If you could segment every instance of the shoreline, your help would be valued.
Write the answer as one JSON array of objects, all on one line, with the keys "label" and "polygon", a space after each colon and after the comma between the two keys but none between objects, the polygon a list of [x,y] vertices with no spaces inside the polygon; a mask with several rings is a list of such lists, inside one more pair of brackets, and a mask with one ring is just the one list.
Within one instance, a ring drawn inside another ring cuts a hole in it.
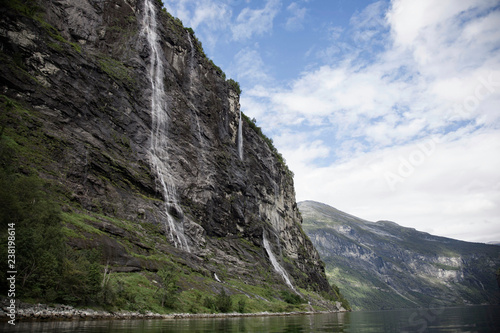
[{"label": "shoreline", "polygon": [[[241,313],[236,312],[228,313],[183,313],[161,314],[148,311],[144,313],[128,311],[123,311],[111,312],[102,310],[84,309],[75,308],[71,306],[63,305],[57,305],[52,307],[44,304],[31,304],[21,303],[15,313],[15,322],[26,321],[57,321],[102,320],[130,320],[153,319],[175,320],[182,319],[224,318],[249,317],[291,316],[296,315],[309,315],[345,312],[343,311],[310,311],[288,312],[273,312]],[[6,322],[12,319],[3,303],[0,309],[0,322]]]}]

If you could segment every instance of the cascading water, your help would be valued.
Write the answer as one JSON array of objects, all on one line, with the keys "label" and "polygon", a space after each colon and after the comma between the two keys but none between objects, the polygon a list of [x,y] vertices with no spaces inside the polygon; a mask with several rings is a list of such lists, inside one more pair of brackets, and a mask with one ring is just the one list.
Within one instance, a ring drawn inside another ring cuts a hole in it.
[{"label": "cascading water", "polygon": [[151,102],[152,124],[150,155],[152,168],[157,177],[157,183],[161,188],[163,192],[165,203],[165,212],[167,216],[166,223],[168,227],[171,240],[177,248],[190,251],[184,232],[183,220],[184,216],[181,208],[177,202],[177,195],[173,183],[168,164],[168,141],[167,132],[169,117],[168,117],[164,86],[163,82],[164,78],[164,69],[161,48],[158,40],[156,14],[153,0],[145,0],[141,35],[146,37],[150,52],[150,58],[149,75],[151,86]]},{"label": "cascading water", "polygon": [[243,141],[242,128],[242,124],[241,111],[240,109],[239,116],[238,135],[238,152],[240,160],[243,160]]},{"label": "cascading water", "polygon": [[296,289],[293,286],[289,278],[287,273],[284,269],[279,263],[273,253],[271,249],[268,241],[266,237],[264,231],[263,236],[263,244],[266,251],[276,272],[277,272],[281,275],[288,286],[296,293],[297,293]]}]

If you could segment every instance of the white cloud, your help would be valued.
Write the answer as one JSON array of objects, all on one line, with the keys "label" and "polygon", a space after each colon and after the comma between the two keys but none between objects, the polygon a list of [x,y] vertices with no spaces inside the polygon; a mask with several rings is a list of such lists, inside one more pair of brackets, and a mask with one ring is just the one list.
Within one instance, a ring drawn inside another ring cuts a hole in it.
[{"label": "white cloud", "polygon": [[229,23],[227,19],[229,17],[231,17],[231,10],[225,5],[217,2],[203,1],[197,3],[193,16],[191,20],[191,26],[195,29],[201,24],[206,24],[212,30],[219,29],[225,27]]},{"label": "white cloud", "polygon": [[278,13],[281,6],[281,0],[268,0],[264,8],[258,9],[251,9],[248,7],[244,8],[238,15],[232,28],[233,40],[245,40],[251,38],[253,34],[260,35],[271,32],[273,25],[273,20]]},{"label": "white cloud", "polygon": [[383,43],[386,38],[383,33],[385,28],[387,27],[387,23],[383,16],[385,7],[385,1],[378,1],[367,6],[362,12],[358,13],[351,18],[351,25],[353,28],[353,38],[356,43],[361,44],[378,44]]},{"label": "white cloud", "polygon": [[[296,158],[286,160],[296,175],[295,183],[298,200],[315,200],[328,203],[339,209],[371,221],[386,219],[432,233],[456,238],[483,241],[493,240],[500,235],[500,173],[500,155],[492,156],[492,152],[500,150],[500,134],[496,131],[481,131],[454,141],[444,137],[433,148],[429,143],[429,138],[416,143],[373,151],[331,166],[319,168],[309,163],[312,157],[323,155],[315,153],[315,145],[311,145],[311,153],[301,160]],[[389,185],[385,177],[387,171],[398,175],[400,167],[404,172],[394,191]],[[303,143],[298,147],[288,146],[283,149],[285,157],[307,151],[308,143]],[[424,149],[418,144],[426,144],[429,154],[424,154],[423,160],[418,160],[415,153]],[[475,228],[466,227],[472,222],[476,223]],[[414,169],[407,168],[404,160]]]},{"label": "white cloud", "polygon": [[303,165],[313,163],[317,159],[325,158],[329,156],[331,148],[321,140],[318,139],[311,141],[311,136],[315,135],[312,133],[294,133],[291,131],[287,131],[274,138],[275,145],[283,148],[280,152],[288,157],[287,162],[288,165]]},{"label": "white cloud", "polygon": [[484,65],[493,58],[497,64],[500,56],[493,53],[497,47],[500,35],[499,28],[500,22],[499,17],[500,11],[490,11],[498,2],[493,0],[461,1],[448,0],[437,2],[429,0],[418,1],[400,0],[393,3],[397,9],[389,12],[387,18],[390,25],[395,47],[411,52],[418,70],[426,77],[435,78],[451,77],[457,74],[465,73],[469,70]]},{"label": "white cloud", "polygon": [[230,7],[226,4],[222,2],[214,0],[166,0],[165,5],[168,11],[170,12],[176,17],[182,20],[184,25],[196,29],[202,25],[211,30],[215,30],[223,28],[228,24],[232,14]]},{"label": "white cloud", "polygon": [[243,79],[247,82],[254,85],[259,84],[268,84],[272,79],[268,74],[268,70],[265,65],[260,54],[256,48],[245,47],[238,52],[234,57],[230,69],[231,72],[235,73],[235,77],[239,80]]},{"label": "white cloud", "polygon": [[[374,62],[346,60],[335,65],[324,66],[305,73],[286,88],[268,90],[269,114],[265,117],[272,118],[272,112],[280,113],[280,119],[269,123],[270,130],[286,125],[293,118],[313,124],[324,123],[325,117],[331,122],[339,124],[340,135],[346,137],[355,136],[363,139],[367,148],[403,143],[416,137],[443,130],[458,113],[452,108],[458,103],[468,109],[473,106],[475,112],[460,112],[463,119],[475,119],[478,112],[490,114],[495,110],[483,108],[481,104],[500,96],[500,55],[493,51],[500,43],[491,44],[500,29],[500,20],[494,22],[490,17],[500,16],[500,12],[490,12],[463,22],[464,12],[456,8],[450,13],[460,13],[459,17],[447,14],[445,23],[456,22],[449,28],[445,28],[433,15],[422,22],[419,30],[411,23],[410,28],[400,27],[407,10],[417,10],[415,3],[410,1],[409,9],[405,1],[397,8],[405,8],[388,16],[392,33],[395,37],[395,44],[379,55]],[[381,4],[375,3],[351,21],[366,27],[369,18],[380,12]],[[471,35],[471,29],[476,37],[474,43],[476,47],[469,51],[461,51],[465,46],[462,35]],[[411,39],[412,49],[401,48],[398,41],[399,35],[404,35],[403,40]],[[473,56],[478,50],[485,51],[479,56]],[[441,4],[438,13],[448,8]],[[482,84],[485,80],[490,82],[489,87]],[[425,9],[428,4],[424,2],[420,5]],[[429,57],[435,60],[422,60]],[[457,25],[460,20],[462,29]],[[412,33],[404,32],[411,29]]]},{"label": "white cloud", "polygon": [[[276,89],[268,91],[269,104],[272,111],[279,113],[280,117],[272,122],[265,120],[270,130],[288,125],[291,119],[301,119],[312,125],[325,124],[325,118],[330,123],[339,124],[339,135],[349,137],[353,135],[366,137],[368,141],[374,144],[391,144],[392,140],[401,141],[416,134],[418,129],[425,127],[423,120],[418,115],[410,114],[406,115],[394,113],[394,108],[401,104],[406,104],[412,95],[415,99],[421,95],[416,87],[404,82],[390,82],[384,75],[380,66],[370,66],[363,70],[351,69],[348,65],[337,68],[325,66],[304,75],[293,83],[289,89]],[[380,127],[393,125],[386,130]],[[272,117],[272,112],[264,117]],[[390,122],[376,121],[378,119]]]},{"label": "white cloud", "polygon": [[179,18],[183,22],[184,26],[193,28],[202,40],[208,45],[208,48],[214,48],[222,33],[231,25],[232,12],[231,7],[225,3],[217,0],[165,0],[165,6],[172,15]]},{"label": "white cloud", "polygon": [[287,7],[287,11],[292,15],[287,19],[285,26],[286,29],[290,31],[295,31],[303,29],[303,21],[304,21],[307,10],[305,7],[300,7],[300,6],[297,2],[293,2]]}]

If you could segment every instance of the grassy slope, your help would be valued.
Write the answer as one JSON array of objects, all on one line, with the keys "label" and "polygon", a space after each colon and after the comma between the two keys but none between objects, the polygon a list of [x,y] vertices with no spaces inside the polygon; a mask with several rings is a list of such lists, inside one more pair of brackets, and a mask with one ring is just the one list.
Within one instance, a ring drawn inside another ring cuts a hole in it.
[{"label": "grassy slope", "polygon": [[[43,116],[20,101],[1,95],[0,99],[1,127],[2,174],[7,182],[12,181],[14,185],[21,179],[34,179],[47,203],[57,212],[59,227],[66,244],[63,258],[54,258],[65,277],[75,278],[74,283],[89,287],[77,290],[69,297],[61,296],[62,288],[53,283],[48,287],[40,276],[31,278],[33,288],[49,288],[52,293],[24,288],[20,293],[20,299],[30,302],[62,302],[112,310],[154,311],[160,313],[182,312],[203,313],[220,311],[212,304],[223,289],[230,295],[234,311],[261,312],[305,311],[310,309],[304,300],[296,305],[286,301],[286,289],[274,273],[262,270],[255,273],[269,277],[258,285],[250,285],[226,275],[224,266],[216,266],[220,278],[224,283],[217,282],[208,272],[187,264],[185,260],[175,256],[175,249],[170,247],[160,225],[144,224],[108,216],[101,212],[91,212],[84,209],[75,201],[61,182],[66,171],[54,168],[53,164],[67,148],[68,143],[49,135],[44,131]],[[109,272],[115,267],[107,267],[105,251],[99,244],[108,244],[126,249],[127,254],[148,269],[132,272]],[[158,269],[166,269],[176,274],[174,291],[171,296],[175,301],[163,307],[160,295],[163,289],[157,273]],[[1,54],[3,65],[37,84],[13,59]],[[97,266],[95,276],[90,276],[81,270],[92,265],[88,249],[97,244]],[[250,251],[258,251],[250,241],[239,239],[240,245]],[[301,289],[303,294],[313,298],[322,299],[317,294]],[[25,228],[18,228],[18,239],[23,239]],[[113,225],[112,231],[102,227],[106,224]],[[34,215],[29,223],[39,223]],[[8,239],[4,234],[6,230],[2,229],[2,240]],[[3,153],[9,151],[9,162]],[[18,252],[22,250],[22,244],[18,244]],[[2,242],[2,252],[7,250]],[[32,255],[37,256],[38,251],[34,250]],[[105,279],[106,285],[99,283]],[[2,205],[2,210],[9,208]]]}]

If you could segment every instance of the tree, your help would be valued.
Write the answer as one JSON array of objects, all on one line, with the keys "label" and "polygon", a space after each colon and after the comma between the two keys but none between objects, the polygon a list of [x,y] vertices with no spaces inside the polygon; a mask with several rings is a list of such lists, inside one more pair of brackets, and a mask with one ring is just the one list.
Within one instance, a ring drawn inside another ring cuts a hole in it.
[{"label": "tree", "polygon": [[0,176],[0,222],[2,226],[1,241],[2,252],[6,251],[5,235],[8,225],[14,226],[15,232],[16,257],[15,266],[17,272],[18,296],[42,298],[52,302],[56,299],[59,287],[59,278],[62,272],[66,247],[64,235],[61,228],[62,222],[59,207],[51,201],[44,188],[44,182],[35,176],[28,176],[12,173],[2,168]]},{"label": "tree", "polygon": [[216,297],[215,304],[218,311],[224,313],[230,312],[232,309],[232,301],[230,295],[227,295],[224,288],[223,287],[221,291]]},{"label": "tree", "polygon": [[158,275],[160,281],[160,285],[157,290],[161,303],[161,307],[173,308],[176,303],[178,299],[177,294],[178,287],[177,284],[179,277],[179,273],[170,267],[164,267],[157,272],[157,277]]},{"label": "tree", "polygon": [[241,298],[243,299],[240,299],[237,303],[238,312],[240,313],[244,313],[245,311],[246,303],[245,299]]}]

